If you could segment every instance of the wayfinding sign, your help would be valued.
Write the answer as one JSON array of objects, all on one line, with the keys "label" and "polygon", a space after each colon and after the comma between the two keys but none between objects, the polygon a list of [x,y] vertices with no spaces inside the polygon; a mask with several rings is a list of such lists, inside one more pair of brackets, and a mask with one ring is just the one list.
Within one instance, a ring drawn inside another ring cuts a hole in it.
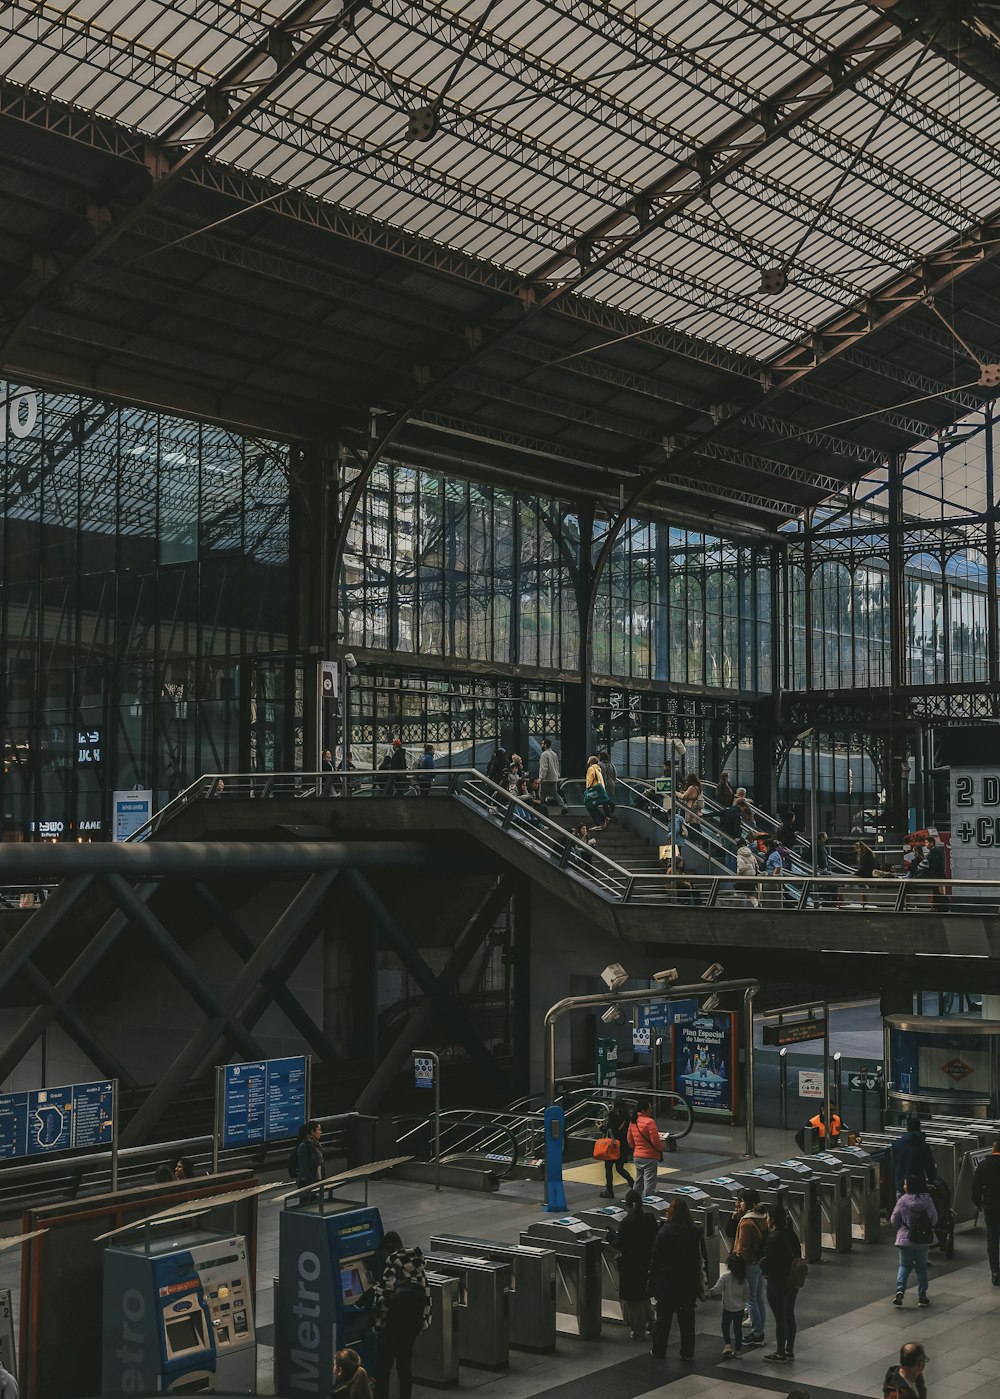
[{"label": "wayfinding sign", "polygon": [[295,1056],[264,1061],[226,1065],[221,1072],[221,1135],[223,1147],[260,1143],[294,1137],[307,1117],[307,1056]]},{"label": "wayfinding sign", "polygon": [[878,1090],[882,1087],[883,1079],[882,1071],[868,1071],[848,1074],[848,1086],[850,1091],[861,1092],[873,1092]]},{"label": "wayfinding sign", "polygon": [[115,1081],[106,1080],[97,1082],[0,1095],[0,1160],[57,1153],[63,1151],[113,1145]]}]

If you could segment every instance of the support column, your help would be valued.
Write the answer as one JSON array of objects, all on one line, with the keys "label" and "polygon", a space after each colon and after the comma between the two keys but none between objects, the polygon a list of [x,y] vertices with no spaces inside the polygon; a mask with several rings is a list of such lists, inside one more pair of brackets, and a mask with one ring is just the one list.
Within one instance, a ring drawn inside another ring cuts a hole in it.
[{"label": "support column", "polygon": [[560,762],[563,776],[583,776],[591,742],[593,644],[592,627],[594,575],[592,559],[595,511],[593,505],[580,507],[580,545],[575,580],[579,633],[578,680],[564,685]]},{"label": "support column", "polygon": [[303,765],[307,771],[319,771],[323,747],[333,747],[331,702],[321,700],[320,661],[333,658],[334,651],[331,630],[331,603],[334,596],[329,575],[333,523],[332,503],[335,498],[337,453],[335,446],[313,441],[305,443],[293,459],[290,492],[293,619],[290,638],[293,649],[305,658],[305,685],[303,699]]},{"label": "support column", "polygon": [[1000,683],[1000,639],[998,635],[998,622],[997,553],[997,506],[995,488],[994,425],[993,403],[988,403],[985,408],[985,480],[986,502],[987,620],[987,664],[989,685],[993,693],[994,714],[997,706],[997,688]]}]

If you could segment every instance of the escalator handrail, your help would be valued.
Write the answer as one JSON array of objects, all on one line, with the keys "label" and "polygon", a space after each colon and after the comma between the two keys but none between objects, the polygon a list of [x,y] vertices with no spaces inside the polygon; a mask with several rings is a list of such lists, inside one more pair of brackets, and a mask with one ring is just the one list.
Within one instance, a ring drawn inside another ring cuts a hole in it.
[{"label": "escalator handrail", "polygon": [[[497,1163],[491,1160],[490,1165],[502,1179],[509,1176],[520,1162],[520,1145],[513,1130],[505,1124],[497,1122],[494,1116],[483,1112],[484,1121],[479,1125],[486,1129],[491,1129],[506,1136],[511,1146],[509,1166],[503,1170],[496,1169]],[[408,1122],[413,1124],[401,1138],[397,1133],[397,1144],[401,1144],[407,1135],[427,1127],[433,1132],[435,1121],[433,1114],[427,1117],[403,1115],[392,1119],[394,1128]],[[464,1124],[469,1122],[471,1116],[480,1111],[473,1109],[448,1109],[441,1112],[440,1119],[458,1116],[460,1122]],[[487,1155],[483,1150],[475,1151],[464,1150],[461,1154],[472,1155]],[[457,1154],[462,1148],[449,1146],[449,1151]],[[434,1162],[432,1145],[429,1160]],[[442,1160],[444,1149],[442,1145]]]}]

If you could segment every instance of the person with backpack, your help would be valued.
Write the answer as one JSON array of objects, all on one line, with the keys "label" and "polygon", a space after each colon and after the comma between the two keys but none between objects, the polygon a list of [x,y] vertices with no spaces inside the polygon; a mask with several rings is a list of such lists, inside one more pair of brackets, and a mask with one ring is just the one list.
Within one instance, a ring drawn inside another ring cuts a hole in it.
[{"label": "person with backpack", "polygon": [[629,1325],[631,1339],[640,1340],[652,1331],[655,1319],[648,1288],[649,1268],[653,1244],[659,1227],[656,1217],[644,1209],[642,1194],[637,1190],[629,1188],[624,1197],[626,1215],[619,1227],[617,1237],[618,1290],[624,1322]]},{"label": "person with backpack", "polygon": [[313,1119],[305,1122],[299,1130],[298,1140],[295,1149],[296,1175],[296,1184],[301,1187],[314,1184],[325,1177],[324,1155],[321,1143],[322,1131],[320,1123]]},{"label": "person with backpack", "polygon": [[724,1344],[722,1358],[740,1358],[743,1347],[742,1324],[744,1308],[748,1300],[749,1292],[746,1280],[746,1265],[736,1252],[730,1252],[717,1282],[709,1291],[709,1296],[722,1298],[722,1316],[721,1321]]},{"label": "person with backpack", "polygon": [[426,1277],[423,1252],[418,1247],[405,1249],[398,1233],[391,1231],[384,1236],[382,1247],[386,1261],[380,1280],[373,1292],[373,1326],[379,1340],[375,1380],[375,1399],[388,1399],[392,1369],[396,1368],[398,1380],[398,1399],[412,1399],[412,1352],[420,1332],[430,1326],[432,1309],[430,1288]]},{"label": "person with backpack", "polygon": [[632,1115],[627,1135],[628,1145],[632,1153],[637,1178],[636,1187],[642,1196],[653,1195],[656,1189],[658,1166],[663,1158],[663,1144],[651,1111],[651,1101],[647,1098],[640,1098],[636,1110]]},{"label": "person with backpack", "polygon": [[805,1281],[805,1267],[801,1255],[801,1246],[788,1213],[781,1204],[768,1207],[768,1228],[762,1261],[762,1271],[765,1278],[767,1303],[774,1318],[776,1349],[765,1357],[771,1363],[784,1363],[794,1359],[794,1345],[797,1329],[795,1314],[795,1305],[799,1289]]},{"label": "person with backpack", "polygon": [[894,1306],[902,1307],[910,1270],[916,1271],[919,1307],[931,1305],[927,1295],[928,1283],[928,1256],[931,1245],[935,1242],[934,1228],[938,1221],[937,1210],[927,1190],[926,1182],[919,1176],[909,1176],[905,1181],[905,1190],[898,1200],[890,1222],[897,1230],[895,1242],[898,1252],[899,1263]]},{"label": "person with backpack", "polygon": [[893,1141],[891,1151],[896,1195],[900,1196],[904,1190],[905,1181],[908,1176],[921,1177],[926,1181],[934,1181],[938,1174],[933,1153],[921,1126],[920,1117],[911,1116],[907,1119],[906,1130]]},{"label": "person with backpack", "polygon": [[738,1221],[733,1250],[744,1262],[748,1289],[748,1303],[751,1329],[747,1344],[761,1347],[765,1342],[765,1322],[766,1318],[765,1285],[762,1267],[769,1221],[760,1204],[760,1195],[755,1189],[747,1188],[742,1191],[736,1207]]}]

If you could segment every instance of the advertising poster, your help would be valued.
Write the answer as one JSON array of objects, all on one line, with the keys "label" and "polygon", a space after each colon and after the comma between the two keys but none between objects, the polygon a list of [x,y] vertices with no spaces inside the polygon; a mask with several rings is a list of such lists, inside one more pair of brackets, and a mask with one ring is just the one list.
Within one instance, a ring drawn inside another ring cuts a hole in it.
[{"label": "advertising poster", "polygon": [[690,1023],[674,1023],[672,1027],[673,1065],[673,1087],[689,1104],[695,1115],[724,1116],[734,1121],[735,1043],[735,1015],[727,1010],[700,1014]]}]

